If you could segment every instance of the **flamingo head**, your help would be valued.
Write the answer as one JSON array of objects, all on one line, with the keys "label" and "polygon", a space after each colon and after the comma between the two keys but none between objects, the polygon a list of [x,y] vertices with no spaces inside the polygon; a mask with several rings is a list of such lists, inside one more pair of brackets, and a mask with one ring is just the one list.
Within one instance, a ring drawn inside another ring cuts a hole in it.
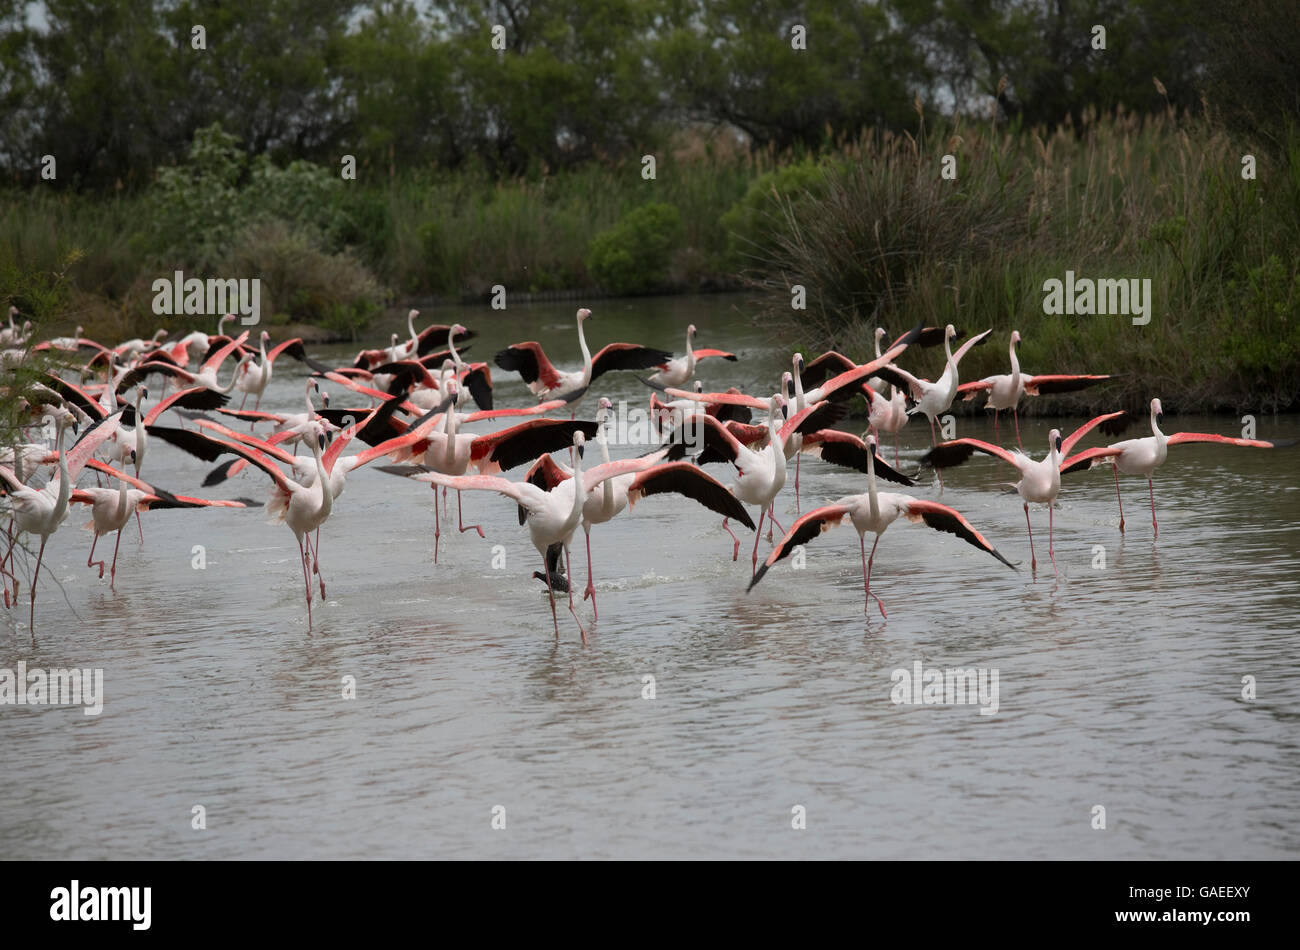
[{"label": "flamingo head", "polygon": [[148,389],[146,385],[141,384],[138,388],[138,394],[141,401],[147,401],[149,397]]},{"label": "flamingo head", "polygon": [[952,324],[947,324],[945,331],[945,339],[950,340],[957,336],[957,332],[955,326]]},{"label": "flamingo head", "polygon": [[228,313],[221,317],[218,324],[218,334],[220,334],[222,328],[226,323],[235,319],[234,315]]},{"label": "flamingo head", "polygon": [[804,364],[803,358],[801,353],[796,352],[793,356],[792,364],[793,363],[795,373],[802,375]]},{"label": "flamingo head", "polygon": [[781,390],[782,398],[787,398],[792,389],[793,381],[793,374],[787,371],[782,374],[781,381]]},{"label": "flamingo head", "polygon": [[410,309],[408,313],[408,319],[413,320],[419,315],[419,310],[415,309]]},{"label": "flamingo head", "polygon": [[9,308],[9,316],[12,318],[17,316],[19,312],[17,307],[12,304]]},{"label": "flamingo head", "polygon": [[580,324],[592,318],[592,314],[589,308],[582,308],[577,311],[577,319]]},{"label": "flamingo head", "polygon": [[697,330],[696,325],[692,324],[688,326],[687,331],[688,338],[693,338],[697,335]]},{"label": "flamingo head", "polygon": [[1049,451],[1054,450],[1059,453],[1062,449],[1063,439],[1059,429],[1052,429],[1049,434]]},{"label": "flamingo head", "polygon": [[449,340],[454,337],[466,334],[469,330],[464,325],[457,323],[450,328],[449,335]]},{"label": "flamingo head", "polygon": [[585,438],[584,434],[579,430],[574,433],[573,445],[580,460],[584,454]]},{"label": "flamingo head", "polygon": [[1021,341],[1021,333],[1017,330],[1012,332],[1011,337],[1011,341],[1014,346],[1018,349],[1020,345]]},{"label": "flamingo head", "polygon": [[320,394],[323,408],[329,408],[330,397],[328,391],[320,391]]},{"label": "flamingo head", "polygon": [[1156,421],[1159,422],[1163,416],[1163,411],[1161,401],[1159,398],[1153,398],[1151,404],[1151,410]]},{"label": "flamingo head", "polygon": [[875,435],[868,433],[866,440],[866,444],[872,455],[876,454],[877,440]]},{"label": "flamingo head", "polygon": [[84,326],[78,325],[75,331],[74,336],[79,339],[84,336]]},{"label": "flamingo head", "polygon": [[874,332],[874,339],[878,342],[885,336],[887,331],[882,327],[877,327]]},{"label": "flamingo head", "polygon": [[702,394],[704,391],[704,387],[703,382],[697,379],[694,385],[695,392],[698,394]]},{"label": "flamingo head", "polygon": [[263,330],[260,335],[260,339],[264,342],[269,342],[270,338],[269,331]]}]

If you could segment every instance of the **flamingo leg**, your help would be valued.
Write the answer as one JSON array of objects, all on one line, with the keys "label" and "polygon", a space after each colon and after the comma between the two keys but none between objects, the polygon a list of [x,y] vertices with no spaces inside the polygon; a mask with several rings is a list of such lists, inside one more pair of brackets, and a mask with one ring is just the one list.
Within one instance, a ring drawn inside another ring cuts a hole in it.
[{"label": "flamingo leg", "polygon": [[31,586],[30,593],[29,626],[34,640],[34,605],[36,597],[37,583],[39,577],[39,573],[42,565],[44,549],[48,540],[48,535],[43,535],[38,553],[38,557]]},{"label": "flamingo leg", "polygon": [[449,515],[448,489],[444,486],[442,494],[443,506],[443,513]]},{"label": "flamingo leg", "polygon": [[724,518],[723,527],[732,538],[734,543],[733,546],[733,562],[738,559],[738,552],[740,544],[739,540],[731,530],[728,524],[729,519]]},{"label": "flamingo leg", "polygon": [[1122,506],[1122,498],[1120,492],[1120,486],[1118,480],[1118,470],[1116,465],[1112,465],[1112,469],[1114,477],[1117,496],[1117,501],[1119,505],[1120,518],[1119,527],[1122,535],[1125,529],[1125,524]]},{"label": "flamingo leg", "polygon": [[598,610],[596,605],[590,546],[590,534],[588,529],[586,532],[586,549],[588,565],[588,579],[586,588],[583,597],[584,601],[589,598],[592,600],[593,610],[593,619],[598,621]]},{"label": "flamingo leg", "polygon": [[773,540],[772,527],[775,524],[776,529],[780,531],[784,536],[785,530],[777,521],[774,511],[774,502],[769,508],[768,517],[769,515],[769,534],[768,539],[770,543]]},{"label": "flamingo leg", "polygon": [[481,538],[484,538],[484,534],[480,525],[463,526],[462,499],[462,494],[459,488],[457,494],[458,500],[458,522],[460,534],[468,530],[476,530]]},{"label": "flamingo leg", "polygon": [[1031,550],[1031,570],[1036,572],[1036,558],[1034,552],[1032,533],[1032,527],[1030,522],[1028,504],[1026,501],[1024,508]]},{"label": "flamingo leg", "polygon": [[757,549],[761,535],[761,530],[764,518],[767,512],[765,508],[760,507],[760,520],[757,527],[752,558],[753,567],[752,568],[752,575],[756,573],[757,553]]},{"label": "flamingo leg", "polygon": [[[865,596],[864,613],[869,614],[870,601],[873,596],[870,591],[870,576],[874,560],[874,553],[879,540],[879,535],[874,539],[871,554],[868,556],[865,550],[865,535],[860,535],[860,546],[863,560],[864,592]],[[876,602],[883,618],[888,619],[882,600],[876,595]]]},{"label": "flamingo leg", "polygon": [[994,411],[994,419],[995,435],[994,444],[1000,444],[999,427],[999,420],[1000,410],[996,409]]},{"label": "flamingo leg", "polygon": [[566,545],[565,554],[566,572],[570,578],[570,582],[568,591],[569,607],[571,613],[578,625],[583,641],[586,642],[586,631],[577,615],[572,596],[573,592],[572,575],[569,550]]},{"label": "flamingo leg", "polygon": [[440,536],[440,515],[438,501],[438,486],[433,485],[434,498],[435,504],[435,554],[434,563],[437,565]]},{"label": "flamingo leg", "polygon": [[[305,592],[310,631],[312,624],[311,610],[312,594],[312,588],[309,576],[309,567],[308,563],[310,559],[308,551],[304,549],[304,538],[299,536],[298,541],[300,552],[300,558],[304,576]],[[307,546],[309,549],[309,542]]]},{"label": "flamingo leg", "polygon": [[1049,514],[1049,556],[1055,573],[1059,574],[1059,570],[1054,560],[1053,539],[1053,503],[1049,502],[1048,506]]},{"label": "flamingo leg", "polygon": [[[113,557],[110,570],[110,589],[114,589],[116,563],[121,537],[122,529],[118,529],[114,549]],[[102,576],[102,565],[101,567],[101,578]]]},{"label": "flamingo leg", "polygon": [[1150,495],[1152,516],[1154,534],[1153,535],[1153,539],[1158,536],[1158,524],[1156,519],[1154,499],[1153,483],[1151,478],[1149,476],[1148,481]]},{"label": "flamingo leg", "polygon": [[1018,406],[1013,408],[1013,416],[1015,423],[1017,441],[1017,445],[1023,449],[1020,432],[1018,425]]},{"label": "flamingo leg", "polygon": [[800,468],[800,464],[802,452],[796,452],[796,473],[795,482],[796,504],[796,515],[800,514],[800,490],[799,486]]},{"label": "flamingo leg", "polygon": [[98,579],[102,579],[105,566],[103,561],[95,562],[92,561],[99,534],[95,533],[92,540],[92,546],[88,555],[87,566],[92,567],[98,566],[99,570]]},{"label": "flamingo leg", "polygon": [[894,434],[895,452],[895,467],[897,467],[899,463],[899,435],[897,430]]},{"label": "flamingo leg", "polygon": [[544,549],[542,552],[543,564],[543,575],[546,579],[546,584],[550,605],[552,612],[556,638],[559,638],[557,615],[549,565],[547,563],[546,553]]},{"label": "flamingo leg", "polygon": [[[140,514],[138,510],[135,513],[135,518],[137,525],[140,543],[143,544],[143,535]],[[137,470],[136,474],[138,478],[139,473]]]},{"label": "flamingo leg", "polygon": [[[933,417],[928,417],[932,433],[932,445],[937,445],[937,438],[934,421]],[[936,468],[936,472],[940,486],[941,495],[944,487],[941,468]]]},{"label": "flamingo leg", "polygon": [[244,410],[248,394],[248,392],[245,392],[241,401],[240,407],[240,411]]},{"label": "flamingo leg", "polygon": [[314,533],[314,541],[311,546],[313,559],[313,573],[317,574],[322,602],[326,597],[326,592],[323,574],[320,570],[319,563],[319,526]]}]

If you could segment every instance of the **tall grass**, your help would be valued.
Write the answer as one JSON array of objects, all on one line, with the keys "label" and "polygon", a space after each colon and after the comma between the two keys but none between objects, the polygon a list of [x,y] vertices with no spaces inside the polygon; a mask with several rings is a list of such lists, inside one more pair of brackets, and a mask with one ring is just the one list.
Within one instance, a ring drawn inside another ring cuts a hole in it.
[{"label": "tall grass", "polygon": [[[778,235],[771,252],[751,262],[746,274],[764,314],[783,323],[809,350],[832,345],[861,357],[877,324],[899,330],[918,321],[979,331],[993,326],[995,344],[975,349],[961,366],[964,380],[1009,371],[1005,340],[1013,328],[1025,336],[1020,360],[1029,372],[1091,372],[1125,374],[1108,388],[1030,404],[1034,409],[1067,411],[1139,404],[1154,394],[1176,409],[1276,411],[1300,405],[1300,184],[1295,133],[1289,155],[1256,154],[1258,179],[1242,179],[1242,155],[1252,148],[1203,123],[1167,115],[1144,121],[1128,115],[1104,121],[1086,119],[1082,128],[1023,134],[961,125],[942,137],[870,137],[854,145],[855,159],[845,170],[830,169],[825,194],[787,201],[771,226]],[[1150,278],[1154,303],[1150,325],[1136,326],[1125,316],[1045,315],[1043,282],[1068,270],[1080,277]],[[790,286],[798,282],[807,288],[808,311],[792,314]],[[940,160],[947,153],[957,158],[957,180],[940,178]]]}]

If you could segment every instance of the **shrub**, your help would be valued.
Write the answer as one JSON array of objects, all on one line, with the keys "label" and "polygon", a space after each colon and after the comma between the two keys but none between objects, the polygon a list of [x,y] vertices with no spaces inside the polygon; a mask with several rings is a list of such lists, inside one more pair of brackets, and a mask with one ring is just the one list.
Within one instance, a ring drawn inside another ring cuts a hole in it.
[{"label": "shrub", "polygon": [[617,294],[646,293],[667,283],[674,248],[681,240],[683,233],[682,217],[674,206],[664,203],[643,205],[625,214],[614,227],[597,235],[591,242],[586,264],[592,275],[606,291]]}]

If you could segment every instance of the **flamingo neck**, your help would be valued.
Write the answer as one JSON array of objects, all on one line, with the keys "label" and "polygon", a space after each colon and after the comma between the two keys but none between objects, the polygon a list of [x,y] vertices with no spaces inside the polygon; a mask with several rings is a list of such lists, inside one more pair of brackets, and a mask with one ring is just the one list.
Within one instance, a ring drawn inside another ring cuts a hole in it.
[{"label": "flamingo neck", "polygon": [[585,385],[589,385],[591,381],[593,369],[592,358],[585,336],[583,322],[580,318],[578,321],[578,332],[580,347],[583,357],[584,362],[583,381]]},{"label": "flamingo neck", "polygon": [[119,478],[119,493],[117,502],[116,517],[121,520],[127,514],[129,487],[125,479]]},{"label": "flamingo neck", "polygon": [[63,426],[61,422],[57,432],[59,447],[59,484],[57,492],[54,514],[56,520],[61,520],[68,507],[71,491],[71,481],[67,464],[66,450],[63,449]]},{"label": "flamingo neck", "polygon": [[1153,436],[1162,444],[1166,442],[1167,438],[1165,434],[1160,430],[1157,418],[1157,414],[1153,409],[1150,416],[1151,427]]},{"label": "flamingo neck", "polygon": [[879,506],[876,482],[874,471],[875,448],[868,442],[867,453],[867,476],[869,507],[873,521],[879,518]]},{"label": "flamingo neck", "polygon": [[805,393],[801,379],[801,375],[797,372],[792,374],[796,400],[796,409],[801,412],[807,407]]},{"label": "flamingo neck", "polygon": [[454,334],[449,331],[447,340],[448,348],[454,365],[457,369],[463,364],[454,343]]},{"label": "flamingo neck", "polygon": [[312,438],[312,448],[317,468],[317,485],[320,489],[321,499],[320,512],[323,518],[328,516],[331,510],[333,494],[330,477],[324,466],[318,436]]},{"label": "flamingo neck", "polygon": [[1012,375],[1013,384],[1018,381],[1020,374],[1020,367],[1016,350],[1016,346],[1013,340],[1009,347],[1010,362],[1012,369],[1011,377]]},{"label": "flamingo neck", "polygon": [[881,348],[881,334],[876,334],[874,342],[875,357],[878,361],[882,357]]},{"label": "flamingo neck", "polygon": [[418,343],[418,338],[413,325],[413,314],[408,311],[408,331],[410,335],[413,347]]}]

